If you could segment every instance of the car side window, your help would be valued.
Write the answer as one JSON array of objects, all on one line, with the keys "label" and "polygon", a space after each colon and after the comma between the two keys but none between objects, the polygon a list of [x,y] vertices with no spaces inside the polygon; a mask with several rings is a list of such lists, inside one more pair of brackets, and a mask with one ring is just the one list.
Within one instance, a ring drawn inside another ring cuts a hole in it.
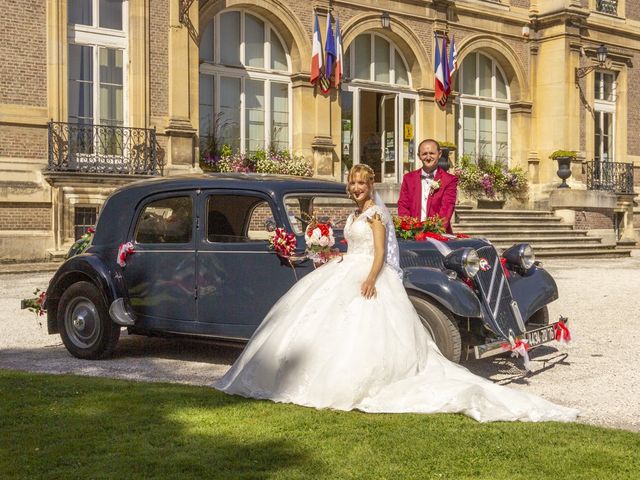
[{"label": "car side window", "polygon": [[146,244],[169,243],[191,243],[193,218],[192,209],[192,200],[190,196],[180,196],[160,199],[152,202],[145,206],[138,220],[135,237],[135,242]]},{"label": "car side window", "polygon": [[271,207],[263,198],[247,195],[213,194],[207,200],[207,241],[212,242],[231,243],[269,240],[269,234],[275,227]]}]

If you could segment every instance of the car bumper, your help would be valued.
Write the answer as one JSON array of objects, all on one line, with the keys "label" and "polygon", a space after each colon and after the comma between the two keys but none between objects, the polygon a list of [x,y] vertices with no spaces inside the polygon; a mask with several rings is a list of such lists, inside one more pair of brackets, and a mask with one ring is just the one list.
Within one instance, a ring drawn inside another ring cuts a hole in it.
[{"label": "car bumper", "polygon": [[[530,349],[555,341],[556,326],[561,322],[567,323],[567,319],[563,317],[557,321],[545,326],[528,330],[513,341],[522,340],[526,340]],[[508,340],[499,340],[474,347],[474,354],[476,359],[481,359],[512,351],[511,345]]]}]

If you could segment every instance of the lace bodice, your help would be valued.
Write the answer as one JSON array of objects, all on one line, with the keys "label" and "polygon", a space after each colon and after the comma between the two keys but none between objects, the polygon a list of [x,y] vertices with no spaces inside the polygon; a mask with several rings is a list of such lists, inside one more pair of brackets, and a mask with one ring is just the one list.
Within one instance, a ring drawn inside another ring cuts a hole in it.
[{"label": "lace bodice", "polygon": [[376,214],[380,215],[384,224],[385,220],[382,217],[382,213],[377,205],[373,205],[357,216],[353,213],[348,217],[344,230],[344,234],[348,244],[348,254],[359,254],[374,255],[373,232],[368,222],[369,219],[373,218]]}]

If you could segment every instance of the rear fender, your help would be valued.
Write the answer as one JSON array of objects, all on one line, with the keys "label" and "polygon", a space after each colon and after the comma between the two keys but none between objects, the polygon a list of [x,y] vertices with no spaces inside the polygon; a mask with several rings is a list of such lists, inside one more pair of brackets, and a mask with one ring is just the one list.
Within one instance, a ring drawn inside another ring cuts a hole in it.
[{"label": "rear fender", "polygon": [[58,333],[57,321],[58,317],[57,307],[61,296],[70,285],[79,281],[89,281],[98,287],[104,298],[107,309],[118,298],[122,297],[126,298],[126,289],[121,272],[113,272],[100,257],[94,254],[81,254],[72,257],[62,264],[51,280],[48,287],[45,307],[47,311],[47,325],[49,334]]},{"label": "rear fender", "polygon": [[451,279],[440,270],[427,267],[409,267],[404,269],[404,283],[405,289],[419,292],[435,300],[454,314],[463,317],[482,317],[480,302],[474,292],[463,282],[458,277]]}]

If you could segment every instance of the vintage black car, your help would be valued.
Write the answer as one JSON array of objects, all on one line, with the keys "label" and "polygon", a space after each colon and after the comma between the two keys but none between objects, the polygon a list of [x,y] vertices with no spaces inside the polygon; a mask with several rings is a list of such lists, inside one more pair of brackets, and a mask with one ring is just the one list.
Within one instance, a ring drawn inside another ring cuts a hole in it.
[{"label": "vintage black car", "polygon": [[[315,268],[311,260],[290,264],[269,248],[269,236],[277,226],[295,234],[300,251],[305,248],[304,233],[309,217],[332,222],[339,247],[345,221],[354,206],[345,196],[345,185],[331,181],[251,174],[206,174],[146,180],[118,189],[104,203],[91,245],[85,252],[69,257],[54,275],[47,289],[46,306],[49,334],[59,333],[68,351],[78,358],[97,359],[111,356],[124,325],[132,335],[179,335],[245,343],[274,303],[300,278]],[[530,245],[517,244],[500,255],[487,240],[451,238],[447,241],[399,241],[405,287],[425,327],[448,358],[458,362],[473,352],[476,359],[507,351],[518,341],[526,338],[532,347],[554,340],[554,324],[550,322],[546,305],[558,298],[557,287],[551,276],[535,262]],[[133,247],[119,258],[127,264],[120,267],[118,257],[129,241]]]}]

